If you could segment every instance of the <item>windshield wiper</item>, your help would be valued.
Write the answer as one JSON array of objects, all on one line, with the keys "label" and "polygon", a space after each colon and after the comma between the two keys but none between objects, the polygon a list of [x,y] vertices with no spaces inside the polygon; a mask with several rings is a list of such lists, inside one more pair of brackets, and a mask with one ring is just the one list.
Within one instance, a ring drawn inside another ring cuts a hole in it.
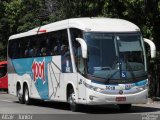
[{"label": "windshield wiper", "polygon": [[[107,76],[107,81],[109,82],[113,76],[117,74],[118,71],[120,71],[120,77],[123,78],[122,75],[122,70],[123,72],[122,67],[122,65],[125,63],[126,65],[126,71],[131,73],[131,75],[133,78],[134,80],[136,78],[132,68],[130,64],[129,63],[129,62],[122,62],[117,64],[119,64],[118,68],[119,66],[119,69],[118,69],[113,73],[110,75],[109,76],[108,78]],[[126,77],[128,76],[124,77],[124,78],[128,78]],[[127,68],[128,66],[128,70]]]},{"label": "windshield wiper", "polygon": [[116,75],[119,70],[118,68],[114,73],[113,73],[107,78],[107,82],[109,82],[114,75]]},{"label": "windshield wiper", "polygon": [[[113,73],[111,75],[109,75],[109,77],[107,77],[107,80],[109,82],[110,79],[111,79],[113,76],[117,74],[117,72],[118,72],[120,67],[119,65],[121,64],[119,63],[119,59],[118,59],[119,57],[117,55],[115,61],[113,62],[112,69],[117,70]],[[117,66],[118,65],[118,66]]]}]

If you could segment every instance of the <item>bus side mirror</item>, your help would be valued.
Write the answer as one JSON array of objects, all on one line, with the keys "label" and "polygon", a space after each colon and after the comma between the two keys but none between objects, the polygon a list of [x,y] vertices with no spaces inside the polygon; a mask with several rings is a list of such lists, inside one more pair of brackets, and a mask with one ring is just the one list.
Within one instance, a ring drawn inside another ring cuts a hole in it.
[{"label": "bus side mirror", "polygon": [[151,53],[151,58],[155,58],[156,56],[156,46],[155,45],[151,40],[144,38],[144,40],[150,47],[150,53],[151,51],[150,55]]},{"label": "bus side mirror", "polygon": [[82,56],[83,58],[87,58],[87,45],[85,41],[81,38],[76,38],[76,40],[80,43],[82,51]]}]

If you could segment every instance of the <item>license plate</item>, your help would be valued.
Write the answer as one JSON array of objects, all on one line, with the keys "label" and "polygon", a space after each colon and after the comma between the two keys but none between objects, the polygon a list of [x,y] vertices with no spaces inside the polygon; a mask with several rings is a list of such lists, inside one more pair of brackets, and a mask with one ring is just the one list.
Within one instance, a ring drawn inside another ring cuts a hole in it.
[{"label": "license plate", "polygon": [[116,97],[116,101],[120,102],[121,101],[126,101],[126,97]]}]

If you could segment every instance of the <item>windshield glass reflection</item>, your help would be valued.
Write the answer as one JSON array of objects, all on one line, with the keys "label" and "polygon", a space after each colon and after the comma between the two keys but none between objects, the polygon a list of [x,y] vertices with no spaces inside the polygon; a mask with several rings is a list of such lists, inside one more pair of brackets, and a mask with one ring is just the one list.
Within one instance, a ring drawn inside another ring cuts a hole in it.
[{"label": "windshield glass reflection", "polygon": [[141,43],[141,38],[140,34],[118,34],[98,33],[86,33],[84,34],[88,49],[88,61],[87,59],[88,74],[89,74],[96,77],[108,79],[122,79],[122,78],[126,79],[130,78],[139,77],[146,75],[145,64],[143,49]]}]

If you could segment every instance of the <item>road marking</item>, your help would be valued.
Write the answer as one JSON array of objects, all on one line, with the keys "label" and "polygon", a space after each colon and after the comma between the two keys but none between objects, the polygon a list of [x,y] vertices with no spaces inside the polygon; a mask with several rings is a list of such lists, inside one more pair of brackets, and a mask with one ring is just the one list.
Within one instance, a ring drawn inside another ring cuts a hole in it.
[{"label": "road marking", "polygon": [[5,102],[13,103],[13,101],[2,99],[0,99],[0,101]]}]

